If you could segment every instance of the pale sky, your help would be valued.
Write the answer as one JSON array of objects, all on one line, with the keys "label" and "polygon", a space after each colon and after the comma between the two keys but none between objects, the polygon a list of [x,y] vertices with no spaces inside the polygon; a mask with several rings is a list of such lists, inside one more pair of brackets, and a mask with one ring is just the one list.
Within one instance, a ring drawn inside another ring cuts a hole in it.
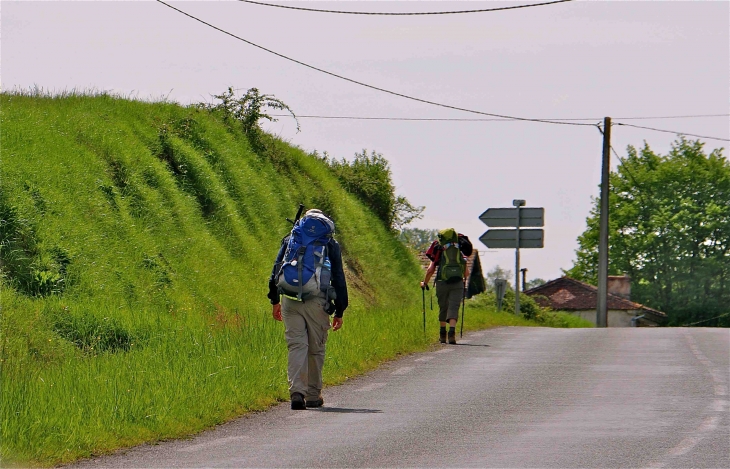
[{"label": "pale sky", "polygon": [[[621,120],[630,117],[729,114],[730,2],[573,2],[515,10],[469,14],[426,16],[356,16],[288,10],[232,1],[170,2],[200,19],[273,51],[360,82],[423,99],[484,112],[522,117],[556,119],[613,117],[614,121],[730,139],[730,119],[725,117],[639,120]],[[487,118],[403,99],[337,79],[265,52],[186,17],[154,1],[100,2],[1,2],[1,83],[3,91],[38,86],[51,91],[97,89],[143,99],[167,98],[184,104],[208,99],[231,85],[244,90],[253,86],[286,102],[299,115],[427,118]],[[364,148],[381,153],[390,161],[398,193],[428,209],[415,226],[429,228],[455,227],[486,251],[477,238],[487,229],[477,218],[487,207],[510,207],[514,198],[527,199],[527,206],[545,207],[545,249],[521,250],[522,266],[528,268],[528,278],[554,279],[572,265],[577,236],[584,231],[592,196],[598,196],[602,138],[595,127],[519,122],[435,122],[302,119],[298,134],[291,118],[264,127],[305,150],[327,151],[331,156],[349,158]],[[276,2],[283,5],[361,11],[436,11],[491,8],[537,2],[477,2]],[[627,145],[641,146],[645,140],[654,150],[665,154],[676,135],[614,125],[612,145],[624,157]],[[514,270],[514,250],[504,249],[481,253],[485,271],[497,265]],[[703,139],[708,150],[728,145],[725,141]]]}]

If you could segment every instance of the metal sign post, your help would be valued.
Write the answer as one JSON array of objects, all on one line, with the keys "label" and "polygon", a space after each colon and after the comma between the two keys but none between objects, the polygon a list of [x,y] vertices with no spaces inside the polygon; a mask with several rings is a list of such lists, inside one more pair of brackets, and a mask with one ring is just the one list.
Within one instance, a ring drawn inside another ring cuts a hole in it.
[{"label": "metal sign post", "polygon": [[515,208],[490,208],[480,215],[479,219],[489,227],[516,227],[512,229],[490,229],[480,237],[480,241],[489,248],[515,248],[515,314],[519,314],[520,310],[519,285],[520,263],[520,248],[544,248],[544,229],[521,229],[521,227],[544,227],[544,208],[527,208],[525,200],[516,199],[512,202]]},{"label": "metal sign post", "polygon": [[519,277],[520,261],[520,235],[519,237],[520,229],[520,208],[526,204],[525,200],[516,199],[513,200],[513,204],[516,208],[515,250],[515,315],[520,313]]},{"label": "metal sign post", "polygon": [[504,297],[507,285],[507,280],[499,278],[494,280],[497,303],[498,312],[502,310],[502,304]]}]

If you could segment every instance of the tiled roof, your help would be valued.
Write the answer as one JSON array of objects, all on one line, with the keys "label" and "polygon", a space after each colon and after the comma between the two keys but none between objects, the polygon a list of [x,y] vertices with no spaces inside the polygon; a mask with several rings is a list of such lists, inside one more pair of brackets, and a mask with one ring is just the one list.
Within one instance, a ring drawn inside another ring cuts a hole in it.
[{"label": "tiled roof", "polygon": [[[537,296],[536,301],[542,306],[548,306],[557,310],[586,310],[597,309],[597,287],[565,276],[528,290],[524,293],[531,296]],[[607,297],[607,310],[638,310],[664,319],[667,314],[609,293]]]}]

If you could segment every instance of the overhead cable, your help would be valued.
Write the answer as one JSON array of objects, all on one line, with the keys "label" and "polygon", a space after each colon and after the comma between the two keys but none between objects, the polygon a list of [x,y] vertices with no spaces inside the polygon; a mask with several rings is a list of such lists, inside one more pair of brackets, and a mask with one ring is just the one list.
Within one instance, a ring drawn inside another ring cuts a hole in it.
[{"label": "overhead cable", "polygon": [[364,83],[308,64],[266,48],[220,28],[173,6],[161,0],[155,0],[159,3],[209,27],[250,45],[282,58],[314,70],[358,85],[389,94],[418,102],[455,110],[476,114],[507,119],[523,121],[565,125],[584,126],[592,126],[595,124],[573,122],[555,121],[497,114],[479,111],[450,105],[427,100],[407,95]]},{"label": "overhead cable", "polygon": [[312,12],[357,15],[397,16],[413,16],[436,15],[461,14],[490,12],[526,8],[549,5],[573,1],[571,0],[558,0],[547,2],[514,6],[483,9],[450,11],[426,12],[375,12],[353,11],[328,10],[289,6],[248,0],[237,0],[241,2],[264,6]]},{"label": "overhead cable", "polygon": [[615,122],[614,121],[614,125],[624,126],[655,131],[660,132],[676,134],[681,135],[691,136],[701,138],[717,140],[726,141],[730,141],[730,139],[717,137],[699,135],[690,133],[670,130],[660,129],[623,123]]},{"label": "overhead cable", "polygon": [[[448,121],[481,122],[507,122],[512,121],[515,119],[495,118],[425,118],[403,117],[390,117],[386,116],[380,117],[348,116],[299,115],[298,115],[298,118],[327,119],[342,120],[373,120],[396,121]],[[647,117],[620,117],[614,119],[633,120],[672,119],[687,118],[724,117],[730,117],[730,114],[714,114],[710,115],[697,115],[675,116]],[[603,118],[596,117],[591,118],[546,118],[542,120],[557,121],[587,121],[592,122],[599,121]],[[276,115],[271,116],[284,117],[289,116],[284,114]]]}]

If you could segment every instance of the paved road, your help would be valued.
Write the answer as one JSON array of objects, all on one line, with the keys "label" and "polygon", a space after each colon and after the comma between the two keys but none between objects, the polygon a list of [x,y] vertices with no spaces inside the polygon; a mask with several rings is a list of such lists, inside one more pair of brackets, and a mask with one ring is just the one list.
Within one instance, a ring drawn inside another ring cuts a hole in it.
[{"label": "paved road", "polygon": [[650,328],[592,329],[501,328],[465,335],[461,345],[445,346],[390,363],[369,375],[325,391],[326,408],[292,412],[286,404],[216,428],[193,439],[139,447],[112,456],[86,461],[76,467],[510,467],[567,468],[571,467],[730,468],[730,415],[728,389],[730,378],[730,332],[726,329],[688,329]]}]

